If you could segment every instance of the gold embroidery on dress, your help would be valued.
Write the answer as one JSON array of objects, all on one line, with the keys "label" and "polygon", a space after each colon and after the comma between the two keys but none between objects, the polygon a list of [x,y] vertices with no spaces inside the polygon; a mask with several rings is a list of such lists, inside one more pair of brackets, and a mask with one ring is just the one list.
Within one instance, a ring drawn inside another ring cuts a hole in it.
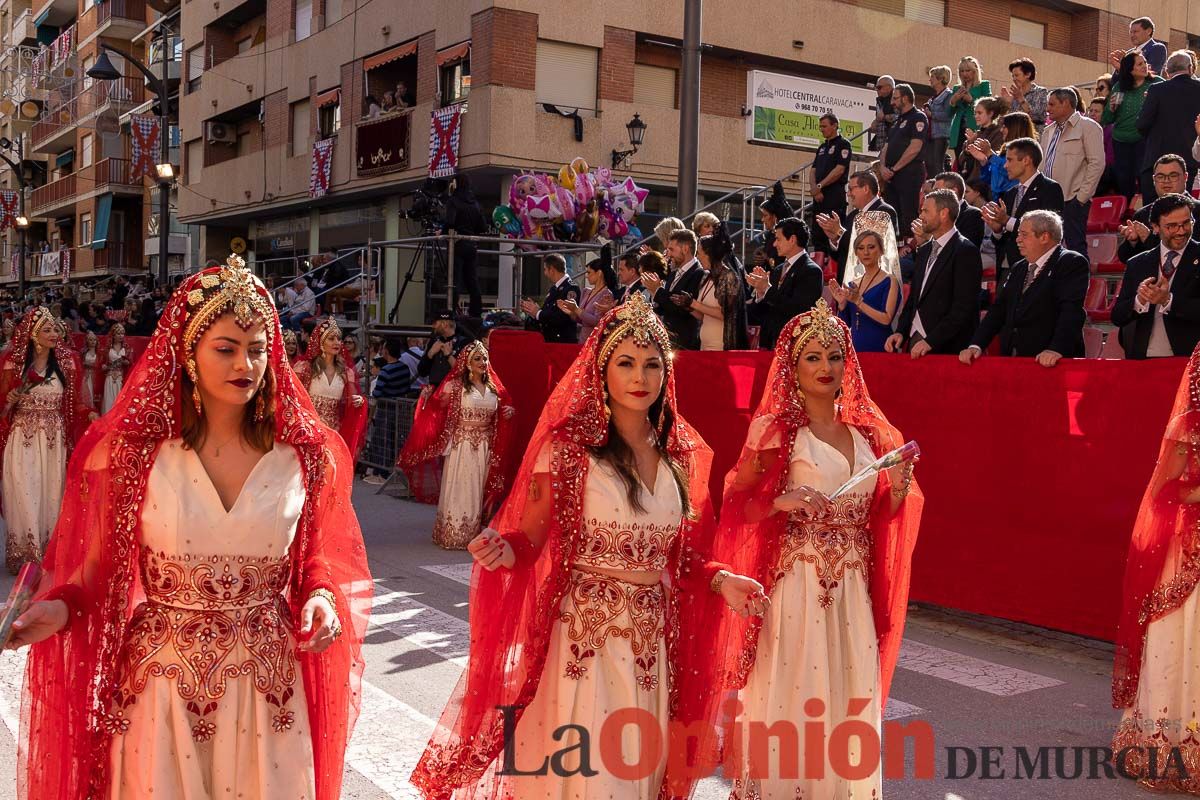
[{"label": "gold embroidery on dress", "polygon": [[830,511],[821,517],[812,520],[793,515],[788,518],[775,575],[776,583],[799,561],[814,565],[822,591],[818,598],[822,608],[828,608],[834,603],[834,593],[838,589],[847,569],[869,573],[872,539],[868,526],[872,501],[872,495],[853,495],[832,500]]},{"label": "gold embroidery on dress", "polygon": [[[1126,756],[1124,774],[1135,778],[1142,787],[1155,791],[1200,794],[1200,722],[1161,718],[1147,720],[1140,711],[1135,711],[1132,716],[1121,721],[1112,741],[1112,753],[1124,752]],[[1167,767],[1168,753],[1177,747],[1183,763],[1182,771],[1176,767],[1177,762]],[[1157,750],[1155,761],[1157,766],[1151,771],[1148,760],[1152,748]]]},{"label": "gold embroidery on dress", "polygon": [[480,408],[464,405],[461,409],[458,424],[454,426],[452,434],[452,446],[458,446],[466,442],[477,452],[485,445],[490,444],[494,432],[496,413],[496,409]]},{"label": "gold embroidery on dress", "polygon": [[[295,717],[289,707],[297,672],[291,635],[294,628],[283,593],[289,577],[290,559],[231,556],[170,555],[141,548],[141,572],[147,598],[135,611],[127,628],[116,691],[102,721],[109,734],[125,733],[130,725],[125,711],[145,688],[150,677],[165,677],[173,682],[193,721],[192,736],[198,742],[207,742],[217,731],[210,718],[227,689],[227,679],[246,677],[276,710],[271,723],[278,733],[292,728]],[[237,649],[245,652],[240,658],[233,655]]]},{"label": "gold embroidery on dress", "polygon": [[632,523],[614,527],[613,523],[591,519],[584,522],[574,556],[574,563],[583,566],[593,566],[638,571],[659,571],[666,568],[671,545],[679,531],[678,525],[668,526]]},{"label": "gold embroidery on dress", "polygon": [[339,415],[340,401],[336,398],[313,395],[311,398],[313,405],[321,421],[327,426],[336,430],[340,427],[340,420]]},{"label": "gold embroidery on dress", "polygon": [[34,438],[40,433],[45,434],[47,438],[65,438],[65,424],[62,414],[62,392],[39,392],[37,393],[26,393],[21,396],[13,413],[12,427],[21,431],[22,445],[27,448],[32,447]]},{"label": "gold embroidery on dress", "polygon": [[572,571],[566,606],[559,617],[571,642],[570,649],[574,658],[565,667],[564,678],[580,680],[587,672],[586,661],[602,648],[609,636],[629,640],[637,668],[636,681],[643,691],[652,691],[658,687],[657,664],[659,643],[663,640],[666,605],[661,583],[647,586],[629,583],[614,578]]},{"label": "gold embroidery on dress", "polygon": [[479,514],[472,515],[464,514],[459,515],[455,518],[449,514],[444,514],[439,508],[432,531],[432,539],[435,544],[446,549],[465,549],[471,540],[480,534],[482,528],[481,519]]}]

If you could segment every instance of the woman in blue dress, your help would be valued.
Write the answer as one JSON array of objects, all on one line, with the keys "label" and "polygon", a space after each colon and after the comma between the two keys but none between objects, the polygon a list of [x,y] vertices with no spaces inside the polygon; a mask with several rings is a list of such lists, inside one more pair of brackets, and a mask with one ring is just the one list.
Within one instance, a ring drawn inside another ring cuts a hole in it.
[{"label": "woman in blue dress", "polygon": [[895,232],[888,215],[877,210],[858,214],[852,233],[853,248],[846,266],[844,287],[831,280],[829,287],[838,307],[839,315],[850,328],[855,349],[859,352],[883,352],[886,339],[893,333],[893,322],[901,301],[901,280]]}]

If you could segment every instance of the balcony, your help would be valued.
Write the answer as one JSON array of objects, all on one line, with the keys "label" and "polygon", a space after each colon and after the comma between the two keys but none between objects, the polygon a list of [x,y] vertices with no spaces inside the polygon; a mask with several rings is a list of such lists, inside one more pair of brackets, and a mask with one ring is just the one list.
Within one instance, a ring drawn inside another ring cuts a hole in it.
[{"label": "balcony", "polygon": [[[33,125],[30,139],[33,152],[57,153],[64,151],[75,145],[75,131],[78,119],[78,105],[76,96],[63,101],[58,92],[51,92],[51,99],[43,111],[42,118]],[[59,99],[55,103],[55,95],[59,95]],[[69,88],[65,91],[74,91]]]},{"label": "balcony", "polygon": [[143,259],[140,243],[110,240],[100,249],[93,249],[86,244],[78,248],[75,252],[70,274],[85,277],[96,272],[102,271],[128,273],[133,272],[144,272]]},{"label": "balcony", "polygon": [[44,24],[59,26],[66,24],[75,18],[77,10],[76,0],[33,0],[33,18],[38,19],[45,15]]},{"label": "balcony", "polygon": [[355,126],[357,163],[357,177],[369,177],[407,169],[409,163],[412,112],[401,112],[375,119],[358,122]]},{"label": "balcony", "polygon": [[74,251],[64,248],[57,251],[30,253],[30,277],[35,279],[57,277],[71,274],[74,270]]},{"label": "balcony", "polygon": [[130,39],[146,27],[146,7],[145,0],[105,0],[105,2],[98,2],[80,16],[78,24],[80,42],[86,42],[99,33],[109,39]]},{"label": "balcony", "polygon": [[[86,81],[91,85],[74,84],[59,91],[51,92],[41,120],[33,126],[31,139],[34,150],[52,153],[59,153],[75,144],[74,128],[78,123],[111,107],[117,118],[146,100],[146,92],[143,82],[135,77],[124,77],[111,81]],[[65,99],[63,94],[78,91],[75,95]]]},{"label": "balcony", "polygon": [[26,8],[14,21],[6,46],[33,45],[36,41],[36,27],[33,22],[34,18],[31,10]]},{"label": "balcony", "polygon": [[53,211],[62,207],[74,204],[76,197],[76,174],[70,174],[33,190],[30,202],[29,214],[34,217],[47,216]]},{"label": "balcony", "polygon": [[90,166],[80,168],[75,174],[79,175],[81,197],[104,194],[110,192],[125,194],[140,194],[143,190],[143,180],[131,178],[131,160],[124,158],[105,158]]},{"label": "balcony", "polygon": [[75,99],[76,103],[75,113],[77,120],[113,106],[118,117],[134,107],[143,103],[147,97],[144,82],[136,77],[124,77],[114,80],[87,80],[91,84],[85,87]]}]

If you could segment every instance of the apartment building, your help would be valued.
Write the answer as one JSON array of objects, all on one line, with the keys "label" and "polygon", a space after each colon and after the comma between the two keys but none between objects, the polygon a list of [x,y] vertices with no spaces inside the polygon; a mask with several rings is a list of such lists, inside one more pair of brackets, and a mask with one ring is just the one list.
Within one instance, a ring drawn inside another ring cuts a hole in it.
[{"label": "apartment building", "polygon": [[[10,113],[2,117],[6,139],[19,142],[26,158],[26,210],[31,223],[26,235],[30,254],[25,275],[30,283],[90,278],[119,273],[134,274],[147,270],[147,238],[158,236],[158,220],[150,205],[153,182],[132,174],[130,116],[134,112],[149,112],[158,100],[147,90],[146,79],[120,56],[109,52],[109,60],[124,76],[116,80],[94,80],[86,74],[100,56],[102,41],[159,70],[164,53],[177,61],[183,47],[176,34],[164,49],[158,12],[143,0],[4,0],[0,3],[5,55],[5,99],[11,103],[30,99],[40,105],[40,114],[32,124],[17,122]],[[186,269],[185,237],[173,239],[175,269]],[[0,271],[0,285],[17,281],[11,254]],[[20,232],[10,229],[3,233],[7,253],[15,251]],[[16,189],[14,177],[6,167],[5,185]],[[151,238],[152,252],[157,253],[156,238]]]}]

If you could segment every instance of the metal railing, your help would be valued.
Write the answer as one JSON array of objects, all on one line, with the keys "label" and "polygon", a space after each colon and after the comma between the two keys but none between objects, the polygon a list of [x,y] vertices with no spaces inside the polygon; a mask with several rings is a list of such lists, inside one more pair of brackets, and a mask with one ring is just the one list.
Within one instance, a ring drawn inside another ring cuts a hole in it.
[{"label": "metal railing", "polygon": [[366,441],[358,459],[359,465],[387,474],[394,472],[399,453],[411,432],[418,400],[414,398],[369,398],[370,416]]}]

